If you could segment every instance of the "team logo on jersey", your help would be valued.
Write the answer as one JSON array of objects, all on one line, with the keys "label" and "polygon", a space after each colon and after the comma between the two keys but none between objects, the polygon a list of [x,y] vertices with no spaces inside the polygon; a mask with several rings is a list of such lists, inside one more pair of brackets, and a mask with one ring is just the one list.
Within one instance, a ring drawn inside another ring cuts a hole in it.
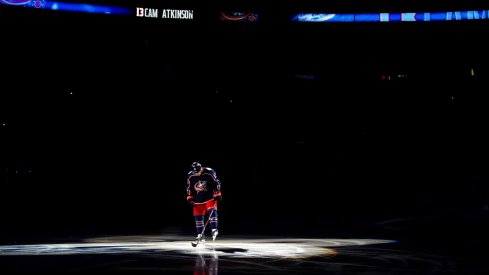
[{"label": "team logo on jersey", "polygon": [[198,181],[194,186],[194,188],[197,192],[206,191],[207,191],[207,182],[205,181]]}]

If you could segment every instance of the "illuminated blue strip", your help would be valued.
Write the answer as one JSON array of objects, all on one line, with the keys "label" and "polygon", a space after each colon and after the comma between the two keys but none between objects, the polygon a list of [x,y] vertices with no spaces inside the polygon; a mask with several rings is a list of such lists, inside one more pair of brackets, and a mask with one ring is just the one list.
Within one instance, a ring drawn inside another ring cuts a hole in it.
[{"label": "illuminated blue strip", "polygon": [[329,21],[334,22],[351,22],[355,20],[355,14],[335,14],[335,16]]},{"label": "illuminated blue strip", "polygon": [[130,15],[134,14],[134,10],[129,8],[112,6],[98,5],[77,3],[53,2],[45,0],[24,0],[26,1],[18,0],[0,0],[0,3],[11,5],[17,5],[32,8],[40,8],[44,9],[74,12],[90,13],[113,14]]},{"label": "illuminated blue strip", "polygon": [[291,21],[302,22],[416,22],[421,21],[425,22],[430,21],[451,21],[474,20],[485,20],[489,19],[489,10],[477,10],[473,11],[462,11],[440,12],[405,13],[391,13],[349,14],[300,14],[294,15],[291,19]]},{"label": "illuminated blue strip", "polygon": [[46,8],[48,9],[65,11],[76,12],[94,13],[113,14],[131,14],[135,12],[127,8],[119,7],[107,6],[88,4],[69,3],[57,2],[51,2],[46,4]]},{"label": "illuminated blue strip", "polygon": [[378,22],[381,20],[382,14],[355,14],[355,21],[366,22]]}]

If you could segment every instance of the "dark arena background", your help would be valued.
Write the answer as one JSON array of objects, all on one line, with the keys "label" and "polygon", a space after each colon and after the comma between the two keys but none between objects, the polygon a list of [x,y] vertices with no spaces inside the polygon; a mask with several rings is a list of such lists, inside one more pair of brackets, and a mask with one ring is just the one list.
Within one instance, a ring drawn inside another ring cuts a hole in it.
[{"label": "dark arena background", "polygon": [[[247,274],[488,274],[489,191],[488,172],[488,56],[489,4],[483,1],[433,0],[361,0],[137,1],[93,0],[62,2],[43,0],[0,0],[0,184],[1,188],[0,273],[72,273]],[[193,160],[213,168],[222,183],[223,198],[219,205],[219,237],[194,247],[190,246],[196,235],[192,210],[186,201],[186,179]]]}]

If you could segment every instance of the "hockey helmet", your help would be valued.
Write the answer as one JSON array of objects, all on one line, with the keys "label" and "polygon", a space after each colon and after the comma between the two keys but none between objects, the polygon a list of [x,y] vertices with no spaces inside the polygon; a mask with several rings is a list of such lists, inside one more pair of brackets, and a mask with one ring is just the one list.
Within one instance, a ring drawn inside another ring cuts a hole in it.
[{"label": "hockey helmet", "polygon": [[196,173],[199,172],[200,172],[202,165],[198,162],[193,162],[192,165],[192,171]]}]

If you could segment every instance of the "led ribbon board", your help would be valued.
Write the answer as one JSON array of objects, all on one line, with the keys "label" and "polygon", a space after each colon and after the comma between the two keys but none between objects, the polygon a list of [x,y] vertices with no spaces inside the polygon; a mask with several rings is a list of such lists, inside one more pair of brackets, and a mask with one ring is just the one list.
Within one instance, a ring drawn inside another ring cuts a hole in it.
[{"label": "led ribbon board", "polygon": [[356,13],[346,14],[324,13],[303,13],[294,15],[290,20],[297,22],[416,22],[439,21],[450,21],[473,20],[487,20],[488,16],[489,10],[474,10],[470,11],[460,11],[438,12],[405,13]]},{"label": "led ribbon board", "polygon": [[44,0],[0,0],[0,4],[28,7],[29,8],[40,8],[44,9],[61,11],[76,12],[92,13],[111,14],[115,14],[128,15],[133,14],[133,10],[128,8],[116,6],[99,5],[78,3],[61,2]]}]

